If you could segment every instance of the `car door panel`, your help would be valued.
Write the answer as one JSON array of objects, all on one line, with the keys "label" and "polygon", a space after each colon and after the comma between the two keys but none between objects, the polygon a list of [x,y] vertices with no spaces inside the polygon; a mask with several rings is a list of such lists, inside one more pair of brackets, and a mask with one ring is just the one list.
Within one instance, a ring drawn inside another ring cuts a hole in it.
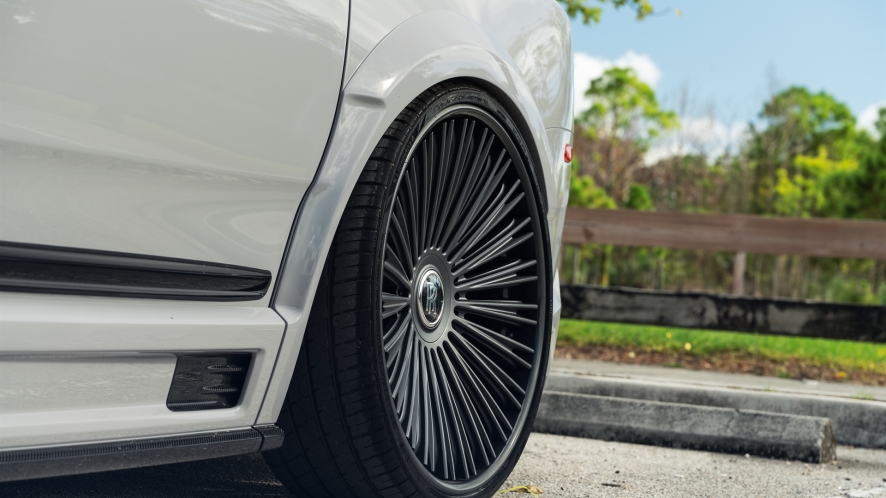
[{"label": "car door panel", "polygon": [[[206,261],[264,269],[276,274],[299,202],[320,163],[335,113],[343,70],[348,13],[347,0],[300,1],[158,0],[125,3],[106,0],[67,2],[11,0],[0,5],[0,189],[0,240],[103,250]],[[267,305],[267,297],[254,304]]]}]

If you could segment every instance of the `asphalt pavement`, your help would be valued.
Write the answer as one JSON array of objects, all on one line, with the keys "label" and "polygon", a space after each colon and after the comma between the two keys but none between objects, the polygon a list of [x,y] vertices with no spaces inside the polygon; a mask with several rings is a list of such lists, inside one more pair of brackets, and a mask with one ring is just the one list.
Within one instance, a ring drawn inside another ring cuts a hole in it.
[{"label": "asphalt pavement", "polygon": [[836,463],[810,464],[724,454],[637,445],[533,433],[521,460],[507,482],[506,486],[535,485],[544,491],[543,497],[740,497],[860,497],[886,497],[886,451],[838,447]]},{"label": "asphalt pavement", "polygon": [[[839,447],[837,463],[813,464],[628,444],[533,433],[521,460],[505,487],[535,485],[543,491],[542,497],[736,497],[819,497],[886,498],[886,451]],[[268,468],[260,455],[247,455],[214,460],[58,478],[0,484],[0,496],[7,498],[21,497],[72,498],[142,498],[191,497],[198,498],[259,497],[291,497]],[[516,498],[530,494],[504,494]]]}]

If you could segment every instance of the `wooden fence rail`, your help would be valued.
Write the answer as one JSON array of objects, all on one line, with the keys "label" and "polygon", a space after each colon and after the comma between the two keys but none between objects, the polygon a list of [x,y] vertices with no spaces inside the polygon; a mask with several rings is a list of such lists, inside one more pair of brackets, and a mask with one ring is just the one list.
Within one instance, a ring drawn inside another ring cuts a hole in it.
[{"label": "wooden fence rail", "polygon": [[781,218],[757,216],[643,212],[627,210],[593,210],[578,208],[569,208],[564,221],[563,244],[584,244],[588,243],[721,251],[761,254],[780,254],[819,257],[886,259],[886,222],[849,220]]}]

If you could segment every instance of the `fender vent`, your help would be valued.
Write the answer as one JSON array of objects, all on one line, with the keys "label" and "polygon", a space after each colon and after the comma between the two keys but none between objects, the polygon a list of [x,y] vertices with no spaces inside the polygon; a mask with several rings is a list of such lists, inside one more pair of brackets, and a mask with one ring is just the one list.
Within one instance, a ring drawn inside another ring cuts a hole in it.
[{"label": "fender vent", "polygon": [[246,376],[251,360],[251,354],[225,354],[223,355],[196,355],[180,356],[177,361],[171,386],[167,399],[167,408],[172,411],[188,411],[229,408],[237,405],[241,396]]}]

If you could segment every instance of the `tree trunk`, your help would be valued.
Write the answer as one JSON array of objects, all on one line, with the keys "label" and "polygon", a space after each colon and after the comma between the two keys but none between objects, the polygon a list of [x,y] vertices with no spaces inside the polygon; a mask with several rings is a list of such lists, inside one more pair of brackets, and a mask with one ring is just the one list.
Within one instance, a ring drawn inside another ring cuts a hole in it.
[{"label": "tree trunk", "polygon": [[743,296],[745,292],[744,289],[744,283],[746,267],[746,252],[736,252],[734,257],[732,290],[732,294],[738,296]]}]

